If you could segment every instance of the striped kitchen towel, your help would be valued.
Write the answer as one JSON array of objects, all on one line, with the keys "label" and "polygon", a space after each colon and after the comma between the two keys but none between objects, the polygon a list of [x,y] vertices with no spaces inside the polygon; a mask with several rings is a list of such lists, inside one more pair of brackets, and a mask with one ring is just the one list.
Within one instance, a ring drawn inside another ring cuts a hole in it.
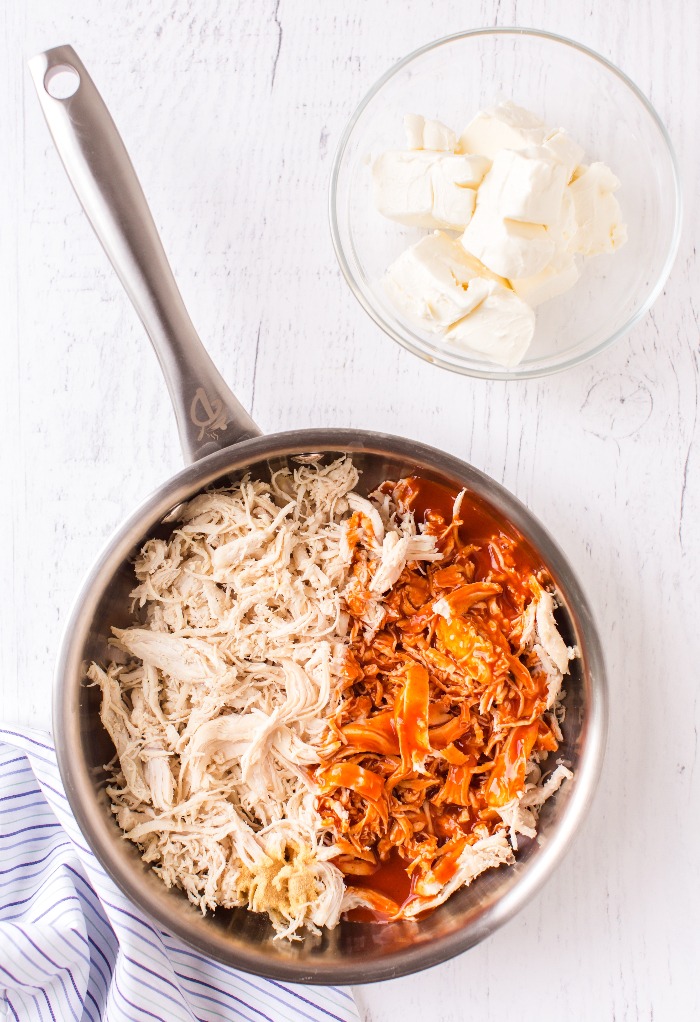
[{"label": "striped kitchen towel", "polygon": [[179,1022],[359,1022],[351,993],[341,988],[296,986],[258,978],[208,960],[150,921],[117,888],[88,849],[70,811],[62,786],[50,737],[42,731],[0,729],[0,1019],[21,1022],[134,1022],[153,1020]]}]

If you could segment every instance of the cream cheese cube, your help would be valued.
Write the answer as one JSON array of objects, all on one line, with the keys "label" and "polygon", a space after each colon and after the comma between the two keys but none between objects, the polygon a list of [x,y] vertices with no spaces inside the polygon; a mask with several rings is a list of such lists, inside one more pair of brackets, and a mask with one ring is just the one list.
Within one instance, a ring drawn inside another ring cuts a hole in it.
[{"label": "cream cheese cube", "polygon": [[576,233],[571,243],[571,249],[586,256],[615,252],[627,239],[627,229],[621,218],[621,210],[614,193],[619,187],[620,181],[604,163],[596,162],[587,167],[580,168],[568,189],[573,201],[577,227]]},{"label": "cream cheese cube", "polygon": [[476,190],[482,183],[491,166],[491,161],[487,158],[479,155],[465,154],[443,155],[437,165],[448,180],[460,186]]},{"label": "cream cheese cube", "polygon": [[450,229],[463,230],[469,222],[475,209],[477,189],[489,167],[489,161],[481,157],[462,155],[449,155],[442,158],[432,167],[433,201],[433,217],[435,226]]},{"label": "cream cheese cube", "polygon": [[583,148],[563,129],[558,129],[546,137],[543,143],[543,147],[550,155],[564,166],[566,174],[566,184],[570,182],[576,169],[581,163],[585,154]]},{"label": "cream cheese cube", "polygon": [[578,229],[574,202],[569,186],[564,191],[562,199],[561,217],[557,226],[550,230],[558,252],[563,253],[572,249],[573,242]]},{"label": "cream cheese cube", "polygon": [[516,294],[532,308],[561,295],[574,286],[581,275],[574,256],[570,253],[564,253],[561,257],[556,257],[539,273],[531,277],[511,280],[510,284]]},{"label": "cream cheese cube", "polygon": [[460,240],[465,250],[478,259],[493,272],[509,280],[533,276],[543,270],[551,260],[555,251],[555,243],[550,232],[543,225],[503,219],[490,204],[482,203],[480,195],[475,212]]},{"label": "cream cheese cube", "polygon": [[388,269],[384,278],[385,289],[395,306],[406,316],[419,322],[422,327],[433,332],[440,332],[468,314],[489,294],[489,284],[500,283],[480,276],[481,268],[462,248],[459,243],[442,232],[437,231],[422,239],[402,253]]},{"label": "cream cheese cube", "polygon": [[489,162],[482,157],[448,154],[424,150],[388,151],[379,156],[373,166],[374,199],[377,208],[384,216],[410,226],[463,230],[470,220],[475,206],[475,191],[489,167]]},{"label": "cream cheese cube", "polygon": [[445,160],[433,168],[433,208],[432,212],[433,226],[447,229],[462,230],[471,220],[476,205],[476,191],[471,188],[457,184],[451,179],[450,168],[444,166]]},{"label": "cream cheese cube", "polygon": [[454,152],[457,142],[456,133],[439,121],[427,119],[420,115],[408,114],[404,118],[404,126],[406,134],[408,148],[414,150],[426,150],[450,152]]},{"label": "cream cheese cube", "polygon": [[504,219],[548,226],[556,225],[561,217],[563,196],[567,181],[565,168],[559,161],[551,157],[543,147],[531,147],[518,151],[505,149],[496,154],[479,192],[479,205],[488,204]]},{"label": "cream cheese cube", "polygon": [[381,154],[374,162],[372,169],[375,206],[382,215],[410,226],[433,227],[433,187],[431,173],[433,166],[441,157],[438,153],[423,151],[388,151]]},{"label": "cream cheese cube", "polygon": [[535,328],[535,314],[530,306],[523,301],[511,290],[493,281],[484,282],[487,286],[488,294],[469,314],[449,327],[445,334],[445,340],[455,347],[472,351],[504,367],[513,367],[521,361],[531,342]]},{"label": "cream cheese cube", "polygon": [[505,101],[492,108],[482,111],[475,116],[459,138],[458,148],[460,152],[479,154],[493,159],[501,149],[518,149],[541,144],[548,132],[547,127],[537,116],[509,101]]}]

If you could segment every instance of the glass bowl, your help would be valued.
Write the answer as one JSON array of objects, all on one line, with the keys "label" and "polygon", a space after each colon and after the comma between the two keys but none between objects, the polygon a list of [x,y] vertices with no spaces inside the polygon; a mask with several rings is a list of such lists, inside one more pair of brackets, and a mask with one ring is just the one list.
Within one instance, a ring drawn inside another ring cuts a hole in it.
[{"label": "glass bowl", "polygon": [[[595,52],[568,39],[538,30],[504,28],[467,31],[441,39],[410,54],[386,73],[366,95],[349,122],[338,147],[330,182],[330,216],[333,241],[340,266],[355,296],[378,325],[403,347],[438,366],[471,376],[494,379],[519,379],[547,375],[573,366],[597,354],[625,334],[647,312],[663,288],[677,251],[681,224],[681,192],[676,160],[667,132],[647,99],[621,71]],[[585,150],[587,162],[604,161],[622,182],[617,194],[630,240],[613,255],[600,255],[585,260],[579,282],[565,294],[538,307],[535,337],[521,364],[509,369],[453,348],[403,318],[383,289],[382,275],[398,255],[428,231],[404,226],[386,219],[373,207],[370,166],[375,156],[388,149],[405,148],[403,117],[409,112],[440,120],[459,133],[479,110],[507,98],[538,115],[553,128],[564,127]]]}]

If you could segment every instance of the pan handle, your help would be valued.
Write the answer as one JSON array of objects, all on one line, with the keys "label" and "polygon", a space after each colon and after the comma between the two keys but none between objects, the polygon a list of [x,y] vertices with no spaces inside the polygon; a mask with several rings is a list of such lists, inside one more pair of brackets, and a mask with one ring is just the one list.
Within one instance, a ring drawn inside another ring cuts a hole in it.
[{"label": "pan handle", "polygon": [[202,344],[189,317],[171,271],[136,173],[109,111],[73,47],[65,45],[41,53],[29,60],[29,67],[50,132],[75,191],[103,247],[147,331],[160,363],[175,411],[181,444],[186,461],[191,463],[212,452],[262,433],[221,378]]}]

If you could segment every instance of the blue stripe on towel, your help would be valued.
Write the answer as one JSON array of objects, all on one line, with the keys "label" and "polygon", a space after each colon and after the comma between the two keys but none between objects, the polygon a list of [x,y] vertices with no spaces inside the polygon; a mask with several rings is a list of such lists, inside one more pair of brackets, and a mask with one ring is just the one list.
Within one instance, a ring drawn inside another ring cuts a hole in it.
[{"label": "blue stripe on towel", "polygon": [[0,1016],[18,1022],[216,1022],[360,1022],[354,1002],[347,990],[330,987],[295,987],[241,973],[197,954],[168,932],[162,931],[122,895],[85,845],[64,795],[50,737],[40,732],[0,729],[0,1004]]}]

